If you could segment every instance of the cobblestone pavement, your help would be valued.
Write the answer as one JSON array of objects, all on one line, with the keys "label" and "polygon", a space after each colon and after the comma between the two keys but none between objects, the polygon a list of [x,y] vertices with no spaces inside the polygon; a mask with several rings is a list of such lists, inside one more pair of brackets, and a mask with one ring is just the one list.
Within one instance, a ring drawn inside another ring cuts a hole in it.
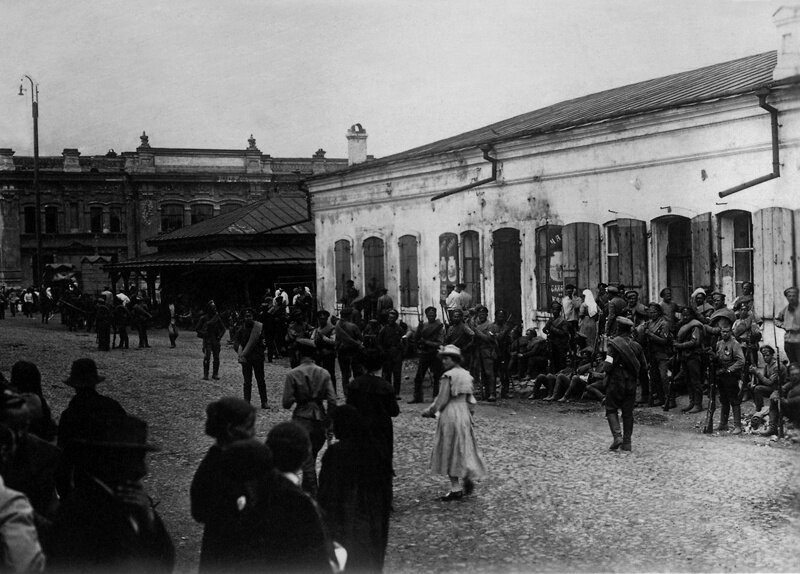
[{"label": "cobblestone pavement", "polygon": [[[610,438],[605,420],[597,404],[546,404],[515,399],[478,405],[475,430],[490,474],[477,485],[475,495],[460,502],[438,502],[448,485],[446,477],[431,476],[426,467],[436,422],[418,416],[424,405],[403,405],[396,423],[395,502],[386,572],[664,571],[800,571],[800,453],[797,448],[751,436],[704,436],[694,429],[698,419],[657,409],[638,410],[632,454],[619,454],[606,451]],[[205,404],[224,394],[240,394],[241,379],[232,349],[223,347],[222,381],[202,381],[200,342],[191,332],[182,332],[177,349],[169,349],[164,330],[151,333],[152,349],[97,353],[94,334],[68,333],[56,321],[47,326],[20,317],[0,321],[0,369],[7,375],[14,360],[29,359],[39,364],[55,414],[62,412],[72,393],[62,382],[74,358],[92,356],[107,379],[100,390],[118,399],[128,411],[149,421],[153,440],[162,448],[151,456],[148,488],[176,543],[179,572],[196,571],[201,531],[189,514],[188,493],[191,477],[212,441],[203,434]],[[258,436],[291,415],[277,405],[286,364],[282,362],[266,366],[271,410],[258,412]],[[404,399],[411,395],[408,381],[404,382]]]}]

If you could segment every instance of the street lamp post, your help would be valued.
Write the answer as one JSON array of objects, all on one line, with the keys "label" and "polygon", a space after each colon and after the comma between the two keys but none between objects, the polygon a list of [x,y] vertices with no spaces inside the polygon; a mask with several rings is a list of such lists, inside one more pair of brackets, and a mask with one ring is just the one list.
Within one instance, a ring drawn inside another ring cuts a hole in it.
[{"label": "street lamp post", "polygon": [[[38,84],[29,76],[25,74],[21,80],[22,83],[26,78],[30,83],[30,87],[32,107],[33,129],[34,161],[34,177],[33,182],[35,197],[35,208],[36,212],[35,223],[36,247],[36,263],[34,267],[35,276],[34,281],[35,286],[40,287],[43,278],[42,255],[41,212],[41,197],[39,181],[39,158],[38,135]],[[24,89],[21,82],[19,93],[20,96],[24,95]]]}]

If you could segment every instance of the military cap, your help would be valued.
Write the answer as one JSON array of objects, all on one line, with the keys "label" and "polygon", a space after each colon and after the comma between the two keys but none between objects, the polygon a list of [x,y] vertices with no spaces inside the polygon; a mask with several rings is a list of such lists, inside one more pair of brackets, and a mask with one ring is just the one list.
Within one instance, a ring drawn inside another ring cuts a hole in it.
[{"label": "military cap", "polygon": [[633,327],[634,325],[633,321],[632,321],[626,317],[618,317],[616,318],[617,326],[620,326]]}]

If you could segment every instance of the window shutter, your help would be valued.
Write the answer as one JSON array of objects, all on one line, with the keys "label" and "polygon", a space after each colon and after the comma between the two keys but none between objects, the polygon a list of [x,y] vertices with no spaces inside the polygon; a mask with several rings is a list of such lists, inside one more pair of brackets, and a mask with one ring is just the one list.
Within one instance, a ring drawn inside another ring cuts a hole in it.
[{"label": "window shutter", "polygon": [[640,220],[630,219],[616,219],[619,231],[619,281],[629,288],[635,289],[646,297],[647,291],[647,238],[646,223]]},{"label": "window shutter", "polygon": [[563,253],[563,272],[564,284],[573,284],[580,289],[588,288],[593,289],[600,281],[600,263],[601,259],[600,240],[600,226],[593,223],[583,222],[569,223],[562,229]]},{"label": "window shutter", "polygon": [[704,287],[713,287],[713,267],[714,263],[712,251],[712,236],[711,213],[707,212],[699,215],[691,219],[691,244],[692,266],[692,282],[693,288]]},{"label": "window shutter", "polygon": [[795,284],[795,275],[792,240],[794,227],[792,210],[771,206],[753,213],[753,226],[755,309],[765,318],[770,318],[783,307],[785,302],[782,294],[784,289]]}]

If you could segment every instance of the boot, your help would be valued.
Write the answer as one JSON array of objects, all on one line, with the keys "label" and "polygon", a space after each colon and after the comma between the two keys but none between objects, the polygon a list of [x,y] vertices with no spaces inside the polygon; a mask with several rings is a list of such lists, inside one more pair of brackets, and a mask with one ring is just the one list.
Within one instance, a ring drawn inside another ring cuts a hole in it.
[{"label": "boot", "polygon": [[208,363],[204,361],[203,366],[203,370],[204,374],[203,376],[203,380],[209,380],[209,365]]},{"label": "boot", "polygon": [[703,412],[703,396],[702,391],[697,391],[695,394],[694,405],[692,409],[688,411],[688,414],[692,414],[696,413]]},{"label": "boot", "polygon": [[734,426],[732,434],[737,435],[742,433],[743,431],[741,423],[741,405],[740,404],[736,405],[732,405],[733,417]]},{"label": "boot", "polygon": [[682,412],[687,413],[693,410],[695,405],[694,396],[695,395],[691,395],[689,404],[681,409]]},{"label": "boot", "polygon": [[617,450],[623,443],[622,434],[621,432],[619,418],[617,413],[613,412],[614,413],[607,413],[606,417],[613,437],[613,441],[608,450]]},{"label": "boot", "polygon": [[245,384],[243,387],[243,397],[245,401],[249,404],[251,400],[252,390],[252,386],[250,385]]},{"label": "boot", "polygon": [[718,431],[728,431],[728,420],[730,413],[730,404],[724,404],[721,406],[720,419],[719,424],[716,429]]},{"label": "boot", "polygon": [[633,425],[634,424],[632,415],[627,416],[623,415],[622,423],[623,429],[623,434],[622,439],[621,450],[626,451],[631,451],[631,441],[632,437]]}]

